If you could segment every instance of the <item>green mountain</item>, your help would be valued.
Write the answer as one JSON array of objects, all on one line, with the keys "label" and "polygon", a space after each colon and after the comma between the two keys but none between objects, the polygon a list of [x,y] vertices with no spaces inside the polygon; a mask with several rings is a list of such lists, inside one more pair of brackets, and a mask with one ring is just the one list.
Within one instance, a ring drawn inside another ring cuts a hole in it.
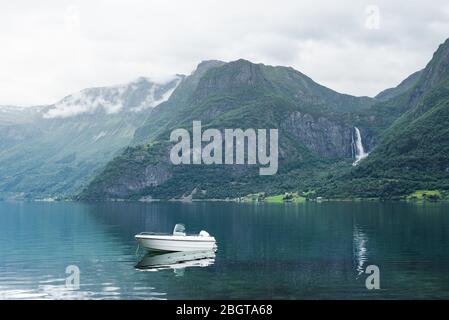
[{"label": "green mountain", "polygon": [[397,86],[393,88],[391,88],[384,90],[374,97],[378,100],[385,101],[386,101],[394,97],[404,93],[408,91],[417,84],[424,70],[420,70],[410,75]]},{"label": "green mountain", "polygon": [[445,41],[438,49],[424,70],[419,73],[418,79],[414,81],[414,85],[404,92],[382,104],[373,106],[370,111],[379,108],[381,114],[403,114],[383,131],[380,142],[367,159],[363,161],[354,169],[336,176],[318,189],[325,197],[369,197],[392,198],[403,197],[419,190],[438,190],[445,194],[449,189],[449,40]]},{"label": "green mountain", "polygon": [[42,198],[67,196],[77,192],[90,180],[92,175],[103,166],[132,141],[135,129],[142,125],[153,107],[167,100],[176,87],[183,80],[181,75],[166,83],[155,83],[145,78],[140,78],[128,84],[110,87],[90,88],[68,96],[53,105],[22,108],[8,106],[0,107],[0,198]]},{"label": "green mountain", "polygon": [[[197,69],[180,84],[168,101],[156,107],[146,123],[136,131],[132,145],[108,164],[80,195],[80,199],[103,199],[180,198],[184,197],[205,198],[222,198],[242,196],[257,191],[275,193],[307,188],[330,169],[339,165],[350,169],[355,156],[354,147],[354,128],[351,122],[353,113],[369,110],[377,100],[366,97],[356,97],[338,93],[318,84],[303,74],[291,68],[254,64],[244,59],[231,62],[209,61],[202,62]],[[191,130],[193,120],[202,121],[203,129],[214,128],[222,130],[226,128],[279,128],[279,172],[273,176],[259,176],[257,167],[245,165],[172,165],[169,158],[169,152],[172,145],[169,140],[172,129],[183,128]]]},{"label": "green mountain", "polygon": [[[320,85],[302,73],[289,67],[255,64],[242,59],[230,62],[211,60],[202,62],[190,76],[179,76],[165,83],[155,83],[144,77],[122,86],[87,89],[67,97],[52,105],[23,108],[0,105],[0,198],[32,198],[65,197],[76,194],[78,199],[148,199],[234,198],[261,192],[272,194],[295,192],[330,198],[402,198],[412,194],[449,195],[449,144],[447,140],[449,117],[449,40],[440,46],[427,66],[401,82],[397,87],[384,90],[374,98],[345,95]],[[223,133],[225,129],[279,129],[279,162],[277,174],[270,176],[259,176],[259,165],[236,164],[216,165],[173,165],[169,158],[171,147],[170,134],[174,129],[183,128],[192,133],[192,121],[201,121],[203,131],[212,127]]]}]

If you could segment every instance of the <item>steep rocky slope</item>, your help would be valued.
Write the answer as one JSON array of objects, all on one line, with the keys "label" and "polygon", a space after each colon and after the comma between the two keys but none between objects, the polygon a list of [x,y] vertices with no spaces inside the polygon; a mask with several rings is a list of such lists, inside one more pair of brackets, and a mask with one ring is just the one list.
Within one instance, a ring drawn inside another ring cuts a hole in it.
[{"label": "steep rocky slope", "polygon": [[381,110],[388,111],[388,107],[394,110],[402,110],[402,115],[382,133],[382,139],[379,144],[365,161],[348,173],[335,177],[324,186],[320,188],[322,195],[330,197],[372,197],[393,198],[406,196],[418,190],[435,189],[445,191],[449,190],[449,63],[449,39],[438,48],[426,68],[420,74],[414,86],[404,93],[388,101]]},{"label": "steep rocky slope", "polygon": [[[195,72],[184,80],[168,101],[155,108],[149,121],[136,131],[134,144],[108,164],[103,172],[95,178],[79,197],[86,199],[127,198],[177,198],[185,196],[216,198],[233,197],[246,194],[255,190],[275,192],[297,188],[299,184],[311,181],[314,176],[322,174],[324,169],[341,160],[346,167],[350,167],[354,157],[354,128],[351,122],[351,113],[367,110],[375,103],[374,99],[340,94],[316,83],[308,77],[292,68],[267,66],[262,64],[254,64],[244,59],[231,62],[207,61],[200,64]],[[169,158],[169,152],[172,145],[169,140],[171,130],[178,128],[191,129],[193,120],[202,121],[203,129],[212,128],[222,130],[228,128],[279,128],[279,174],[269,177],[261,177],[254,166],[242,165],[172,165]]]},{"label": "steep rocky slope", "polygon": [[74,193],[89,180],[94,172],[99,169],[121,149],[132,141],[135,129],[142,125],[153,107],[167,100],[176,87],[182,80],[182,76],[177,76],[170,81],[159,84],[145,78],[140,78],[130,83],[118,86],[86,89],[66,97],[53,105],[24,108],[14,107],[4,107],[0,109],[0,198],[41,198],[66,196]]}]

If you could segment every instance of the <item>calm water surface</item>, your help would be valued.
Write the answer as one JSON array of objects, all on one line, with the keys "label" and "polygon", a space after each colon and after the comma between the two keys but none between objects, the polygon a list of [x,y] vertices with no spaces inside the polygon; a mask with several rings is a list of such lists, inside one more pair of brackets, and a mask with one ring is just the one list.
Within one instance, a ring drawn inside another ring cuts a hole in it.
[{"label": "calm water surface", "polygon": [[[219,203],[78,203],[0,202],[0,299],[236,299],[344,299],[449,298],[449,205],[441,203],[421,204],[364,202],[329,202],[292,205]],[[202,263],[155,271],[142,271],[134,268],[145,255],[140,251],[136,253],[137,245],[132,236],[142,231],[171,232],[174,224],[183,222],[191,233],[197,233],[203,228],[216,237],[218,244],[217,256]],[[380,290],[365,289],[365,267],[372,264],[380,266]],[[74,289],[66,286],[66,268],[71,264],[80,269],[80,288]]]}]

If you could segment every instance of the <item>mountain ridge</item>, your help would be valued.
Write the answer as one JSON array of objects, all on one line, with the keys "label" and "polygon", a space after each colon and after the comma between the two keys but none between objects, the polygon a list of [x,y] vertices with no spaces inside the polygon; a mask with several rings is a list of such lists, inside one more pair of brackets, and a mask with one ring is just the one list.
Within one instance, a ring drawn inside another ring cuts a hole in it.
[{"label": "mountain ridge", "polygon": [[[0,198],[34,198],[65,197],[73,193],[87,183],[93,173],[98,170],[120,150],[131,142],[135,129],[140,126],[149,114],[152,107],[171,93],[182,80],[183,76],[178,75],[165,84],[156,84],[143,77],[123,85],[107,87],[88,88],[67,96],[52,105],[33,107],[14,107],[0,109],[0,135],[2,139],[0,143]],[[118,108],[107,108],[118,104]],[[135,107],[142,107],[136,111]]]},{"label": "mountain ridge", "polygon": [[[396,99],[389,99],[404,109],[403,114],[399,117],[385,130],[381,143],[360,166],[350,172],[334,177],[321,191],[324,196],[331,197],[359,197],[402,198],[420,190],[440,190],[446,193],[449,189],[449,138],[449,64],[449,40],[445,40],[434,54],[431,60],[424,69],[415,85]],[[353,189],[354,184],[359,187]]]},{"label": "mountain ridge", "polygon": [[[219,198],[239,196],[249,192],[251,187],[264,188],[272,192],[288,189],[302,172],[298,172],[300,167],[311,169],[313,162],[321,169],[321,165],[330,165],[336,158],[350,166],[353,153],[351,141],[355,130],[346,121],[348,111],[367,109],[375,103],[374,99],[340,94],[316,83],[308,77],[291,68],[266,66],[240,59],[226,63],[219,63],[208,67],[199,75],[194,72],[184,80],[168,101],[153,110],[150,123],[136,130],[136,144],[128,148],[105,167],[103,173],[96,177],[82,193],[81,199],[106,198],[131,198],[148,197],[179,198],[198,190],[203,190],[195,197],[214,197]],[[193,120],[201,121],[205,128],[277,128],[281,129],[280,157],[283,167],[278,177],[262,178],[256,175],[253,167],[235,165],[224,168],[216,166],[206,167],[171,166],[167,155],[170,145],[168,139],[170,131],[178,127],[190,129]],[[227,185],[220,191],[215,187],[219,184]],[[291,170],[297,171],[294,175],[288,176]],[[241,183],[248,179],[251,183]],[[224,180],[218,181],[217,176]]]},{"label": "mountain ridge", "polygon": [[[153,83],[147,78],[141,77],[123,86],[88,88],[63,98],[55,104],[31,108],[32,113],[22,116],[20,109],[6,106],[0,109],[0,195],[4,197],[50,197],[59,196],[85,200],[130,199],[236,198],[258,192],[273,194],[288,192],[301,192],[329,198],[345,198],[362,197],[393,198],[404,197],[419,189],[449,189],[448,180],[449,142],[446,138],[449,125],[449,39],[437,49],[425,68],[412,74],[395,87],[381,91],[375,98],[353,96],[340,93],[321,85],[306,75],[290,67],[272,66],[241,59],[233,61],[203,60],[189,76],[177,75],[165,84]],[[169,140],[170,131],[182,127],[190,131],[194,120],[202,122],[203,129],[248,128],[277,128],[279,132],[279,171],[277,175],[260,177],[256,167],[247,165],[173,166],[168,157],[172,144]],[[353,166],[356,154],[356,138],[361,140],[368,157]]]}]

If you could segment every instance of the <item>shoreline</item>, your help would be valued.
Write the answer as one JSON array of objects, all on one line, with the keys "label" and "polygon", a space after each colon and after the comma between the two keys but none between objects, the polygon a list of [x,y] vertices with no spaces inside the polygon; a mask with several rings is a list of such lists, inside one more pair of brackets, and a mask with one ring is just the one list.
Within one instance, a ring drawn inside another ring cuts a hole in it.
[{"label": "shoreline", "polygon": [[400,202],[420,204],[425,203],[449,203],[449,199],[430,200],[426,199],[414,200],[407,200],[406,198],[400,199],[361,198],[334,198],[315,200],[317,199],[307,199],[303,201],[264,201],[250,200],[228,199],[217,199],[213,198],[209,199],[156,199],[146,200],[124,199],[100,199],[92,200],[56,199],[49,200],[37,199],[0,199],[0,202],[39,202],[48,203],[69,202],[90,203],[111,202],[109,203],[120,202],[130,202],[143,203],[164,202],[168,203],[172,202],[183,203],[217,202],[221,202],[247,204],[286,204],[290,205],[295,204],[304,204],[310,202],[316,203],[331,202]]}]

